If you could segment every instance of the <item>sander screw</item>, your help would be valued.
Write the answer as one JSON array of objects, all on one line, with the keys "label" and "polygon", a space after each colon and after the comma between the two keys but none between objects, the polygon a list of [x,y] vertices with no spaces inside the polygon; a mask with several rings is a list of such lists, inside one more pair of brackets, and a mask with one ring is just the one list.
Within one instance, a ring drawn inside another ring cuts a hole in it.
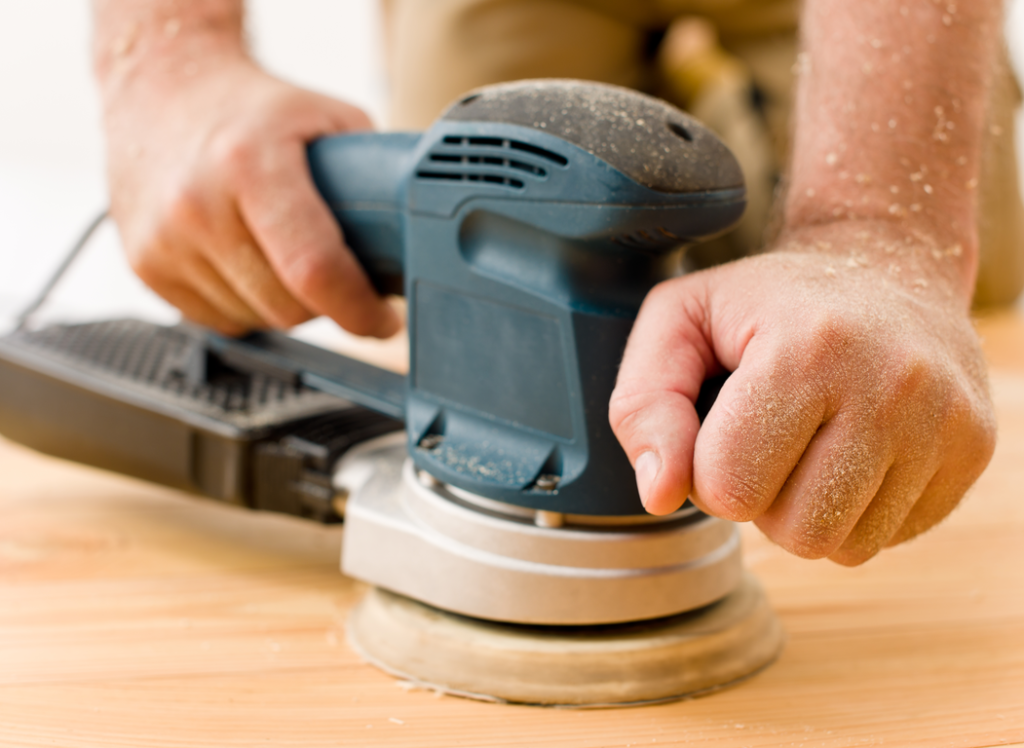
[{"label": "sander screw", "polygon": [[439,446],[443,442],[444,438],[443,435],[437,434],[428,434],[421,439],[418,445],[421,448],[425,450],[432,450]]},{"label": "sander screw", "polygon": [[349,492],[347,488],[340,487],[336,487],[334,495],[331,500],[331,506],[336,515],[340,518],[344,518],[349,496]]},{"label": "sander screw", "polygon": [[555,491],[557,488],[560,481],[560,476],[549,474],[542,474],[536,479],[535,484],[537,489],[545,491]]},{"label": "sander screw", "polygon": [[536,526],[546,528],[553,528],[562,527],[565,522],[564,513],[542,510],[537,510],[535,516],[534,522]]}]

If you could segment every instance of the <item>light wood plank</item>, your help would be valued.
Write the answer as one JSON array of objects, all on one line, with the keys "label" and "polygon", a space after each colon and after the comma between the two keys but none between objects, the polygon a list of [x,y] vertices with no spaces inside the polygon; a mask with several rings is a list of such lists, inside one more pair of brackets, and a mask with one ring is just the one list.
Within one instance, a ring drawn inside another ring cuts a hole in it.
[{"label": "light wood plank", "polygon": [[765,585],[790,634],[780,662],[741,686],[692,701],[628,710],[574,711],[490,705],[408,689],[360,662],[345,644],[344,618],[362,588],[337,571],[342,532],[290,519],[248,513],[37,455],[0,441],[0,746],[207,746],[550,746],[704,745],[713,746],[961,746],[1024,745],[1024,321],[1012,313],[979,322],[993,370],[992,383],[1000,420],[1000,442],[992,465],[963,506],[938,529],[855,570],[789,557],[750,528],[743,528],[747,562]]}]

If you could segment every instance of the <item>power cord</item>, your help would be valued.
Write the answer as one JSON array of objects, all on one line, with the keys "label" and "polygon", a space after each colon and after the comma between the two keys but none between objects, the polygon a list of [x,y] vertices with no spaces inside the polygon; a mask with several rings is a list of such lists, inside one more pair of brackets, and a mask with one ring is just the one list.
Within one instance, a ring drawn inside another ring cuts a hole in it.
[{"label": "power cord", "polygon": [[108,216],[108,209],[104,208],[100,213],[93,218],[66,254],[57,268],[52,274],[34,300],[17,316],[15,332],[20,332],[28,326],[33,316],[47,301],[56,287],[98,229]]}]

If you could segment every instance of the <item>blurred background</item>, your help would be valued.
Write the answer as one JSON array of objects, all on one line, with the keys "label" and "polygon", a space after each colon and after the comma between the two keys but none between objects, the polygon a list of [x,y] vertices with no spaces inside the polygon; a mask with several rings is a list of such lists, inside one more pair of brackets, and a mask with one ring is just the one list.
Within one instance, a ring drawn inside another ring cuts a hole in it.
[{"label": "blurred background", "polygon": [[[91,77],[89,3],[84,0],[0,0],[0,327],[35,295],[80,231],[106,203],[99,107]],[[385,126],[387,93],[381,53],[380,20],[375,0],[250,0],[249,32],[255,56],[272,72],[291,81],[349,101],[366,109],[380,126]],[[134,314],[160,321],[174,321],[176,314],[152,295],[132,275],[121,257],[115,230],[108,223],[61,286],[47,312],[47,317],[80,318]],[[1007,34],[1018,75],[1024,68],[1024,0],[1013,0],[1009,7]],[[1017,142],[1023,146],[1021,119],[1018,113]]]}]

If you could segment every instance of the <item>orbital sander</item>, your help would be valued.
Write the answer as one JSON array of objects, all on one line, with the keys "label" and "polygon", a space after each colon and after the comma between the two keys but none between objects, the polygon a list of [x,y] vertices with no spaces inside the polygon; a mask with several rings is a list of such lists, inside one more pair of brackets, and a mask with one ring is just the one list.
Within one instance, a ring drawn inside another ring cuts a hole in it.
[{"label": "orbital sander", "polygon": [[[742,679],[771,663],[781,647],[781,629],[756,581],[742,570],[737,528],[688,504],[660,518],[644,514],[631,467],[608,424],[607,409],[621,355],[643,298],[656,283],[680,273],[686,246],[722,233],[738,220],[746,203],[741,169],[728,149],[704,126],[662,101],[616,86],[544,79],[483,88],[460,99],[425,133],[345,134],[315,141],[307,151],[313,179],[377,290],[407,297],[410,371],[406,377],[267,331],[232,340],[188,325],[162,327],[131,319],[20,329],[0,340],[0,432],[37,449],[238,504],[345,524],[342,570],[374,586],[351,614],[349,638],[364,658],[393,674],[452,693],[522,703],[585,705],[643,703],[699,693]],[[707,412],[716,391],[709,381],[697,406]]]}]

